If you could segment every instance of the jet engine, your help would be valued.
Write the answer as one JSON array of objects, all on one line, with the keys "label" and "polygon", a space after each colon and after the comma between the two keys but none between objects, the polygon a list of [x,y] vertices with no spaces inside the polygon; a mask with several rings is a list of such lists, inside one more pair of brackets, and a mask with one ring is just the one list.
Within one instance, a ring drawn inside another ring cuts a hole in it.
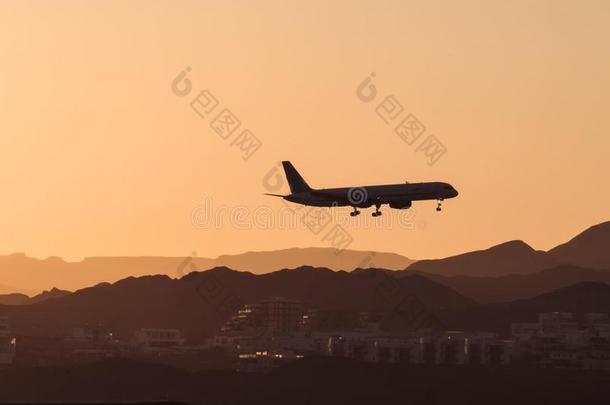
[{"label": "jet engine", "polygon": [[412,201],[408,200],[394,200],[389,202],[389,204],[390,208],[399,209],[407,209],[411,207],[412,203]]}]

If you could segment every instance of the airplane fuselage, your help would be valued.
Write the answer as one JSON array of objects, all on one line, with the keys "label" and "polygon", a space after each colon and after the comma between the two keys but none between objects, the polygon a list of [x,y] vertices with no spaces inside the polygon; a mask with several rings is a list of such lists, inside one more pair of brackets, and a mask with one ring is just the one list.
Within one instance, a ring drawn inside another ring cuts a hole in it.
[{"label": "airplane fuselage", "polygon": [[353,187],[318,189],[292,194],[283,197],[287,200],[296,203],[313,206],[353,206],[361,208],[367,208],[375,205],[388,204],[393,208],[409,208],[412,201],[429,200],[442,200],[455,197],[459,194],[450,184],[438,182],[425,182],[423,183],[415,183],[380,185]]}]

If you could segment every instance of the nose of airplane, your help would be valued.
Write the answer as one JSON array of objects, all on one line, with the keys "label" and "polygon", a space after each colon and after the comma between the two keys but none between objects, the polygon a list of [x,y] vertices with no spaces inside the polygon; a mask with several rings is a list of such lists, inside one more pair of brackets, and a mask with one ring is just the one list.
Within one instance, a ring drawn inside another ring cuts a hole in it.
[{"label": "nose of airplane", "polygon": [[453,187],[452,193],[452,197],[457,197],[459,194],[459,192],[454,188]]}]

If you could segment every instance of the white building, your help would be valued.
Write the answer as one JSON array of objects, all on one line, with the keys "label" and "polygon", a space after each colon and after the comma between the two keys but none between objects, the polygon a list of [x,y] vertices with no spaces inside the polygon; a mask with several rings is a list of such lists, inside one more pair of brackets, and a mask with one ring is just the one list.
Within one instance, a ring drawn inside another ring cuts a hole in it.
[{"label": "white building", "polygon": [[577,321],[571,313],[561,312],[549,312],[539,314],[537,323],[526,324],[522,323],[511,325],[512,336],[516,341],[514,355],[524,361],[538,364],[542,367],[584,368],[595,369],[610,369],[610,323],[607,314],[593,313],[586,314]]}]

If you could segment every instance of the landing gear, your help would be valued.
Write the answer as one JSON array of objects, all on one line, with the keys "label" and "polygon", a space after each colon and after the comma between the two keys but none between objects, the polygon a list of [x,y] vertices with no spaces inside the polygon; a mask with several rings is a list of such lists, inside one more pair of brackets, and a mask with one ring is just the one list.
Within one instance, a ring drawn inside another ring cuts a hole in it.
[{"label": "landing gear", "polygon": [[438,199],[437,202],[437,206],[436,211],[441,211],[441,206],[443,199]]},{"label": "landing gear", "polygon": [[376,210],[372,214],[373,217],[377,217],[382,215],[382,212],[379,211],[379,209],[381,205],[379,202],[376,202],[375,205]]},{"label": "landing gear", "polygon": [[354,211],[350,213],[350,216],[354,217],[360,214],[360,212],[357,208],[357,207],[354,206]]}]

